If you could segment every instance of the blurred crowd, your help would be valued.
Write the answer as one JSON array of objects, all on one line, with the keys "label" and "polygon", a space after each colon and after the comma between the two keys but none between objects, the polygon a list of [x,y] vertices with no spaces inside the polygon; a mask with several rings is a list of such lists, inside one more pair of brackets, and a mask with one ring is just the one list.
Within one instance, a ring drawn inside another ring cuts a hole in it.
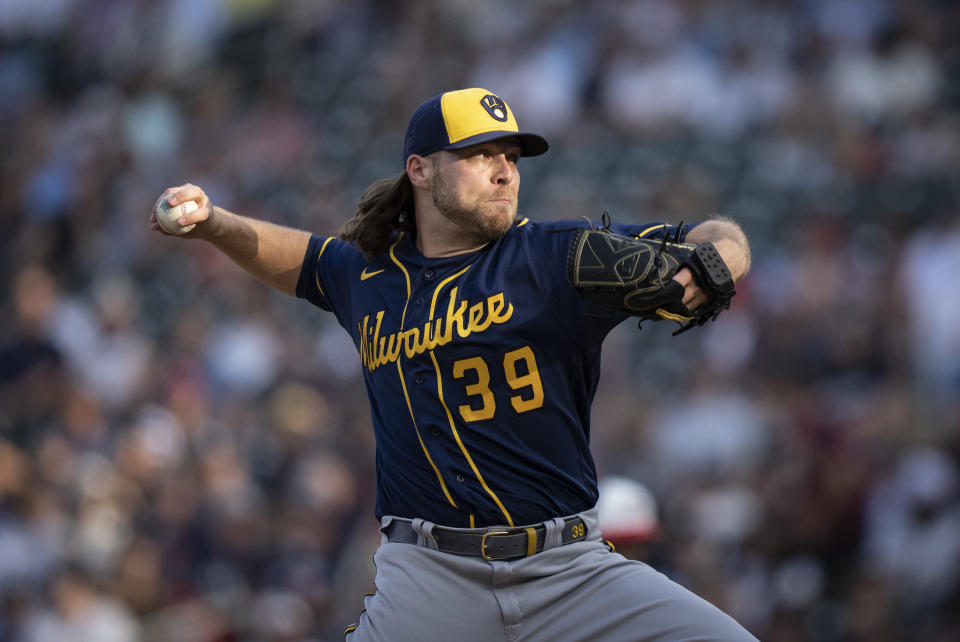
[{"label": "blurred crowd", "polygon": [[374,573],[374,445],[360,369],[352,342],[329,314],[266,289],[202,242],[166,238],[147,229],[149,209],[164,188],[193,181],[228,209],[325,234],[339,231],[368,182],[399,172],[402,130],[418,102],[445,89],[482,85],[510,103],[523,128],[544,133],[553,146],[547,156],[522,162],[521,214],[542,219],[612,216],[616,221],[696,220],[715,212],[736,218],[753,242],[753,268],[730,309],[714,323],[675,338],[666,324],[618,327],[609,337],[591,433],[599,471],[642,481],[656,498],[661,522],[648,556],[654,566],[728,611],[764,641],[960,640],[960,178],[960,5],[950,0],[542,0],[536,1],[404,0],[0,0],[0,617],[0,642],[333,641],[357,618]]}]

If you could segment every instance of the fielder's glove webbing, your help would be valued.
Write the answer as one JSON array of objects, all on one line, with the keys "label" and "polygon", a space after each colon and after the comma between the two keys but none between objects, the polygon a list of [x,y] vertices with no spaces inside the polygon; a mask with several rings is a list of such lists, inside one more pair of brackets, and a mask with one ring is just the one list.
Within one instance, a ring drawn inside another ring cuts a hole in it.
[{"label": "fielder's glove webbing", "polygon": [[[674,239],[653,240],[620,235],[604,227],[597,229],[582,229],[575,235],[568,254],[568,277],[573,287],[582,297],[606,307],[640,317],[640,322],[667,319],[681,324],[675,335],[715,319],[724,310],[729,308],[730,302],[736,291],[728,268],[712,243],[689,244],[678,241],[680,226]],[[707,302],[692,311],[683,304],[684,287],[672,278],[683,266],[689,268],[697,284],[707,296]]]}]

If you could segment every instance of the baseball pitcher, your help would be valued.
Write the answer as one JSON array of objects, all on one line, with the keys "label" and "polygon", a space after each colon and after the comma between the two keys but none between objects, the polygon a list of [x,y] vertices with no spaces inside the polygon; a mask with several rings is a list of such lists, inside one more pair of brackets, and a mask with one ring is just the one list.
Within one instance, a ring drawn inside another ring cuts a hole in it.
[{"label": "baseball pitcher", "polygon": [[[197,226],[182,236],[207,240],[264,283],[333,313],[356,345],[368,394],[376,439],[377,503],[382,539],[375,556],[377,589],[346,633],[347,640],[753,640],[732,618],[641,562],[627,560],[605,544],[598,526],[596,469],[590,451],[590,408],[598,385],[602,341],[612,328],[628,318],[676,323],[680,332],[710,322],[727,307],[750,262],[748,242],[737,224],[721,218],[688,225],[629,225],[580,221],[537,222],[517,214],[520,158],[544,154],[549,146],[542,136],[522,131],[506,102],[485,88],[444,92],[422,103],[411,116],[403,142],[401,174],[370,185],[340,236],[321,236],[244,217],[214,206],[201,188],[190,184],[171,188],[158,207],[176,207],[190,200],[198,206],[175,220],[180,227]],[[150,216],[154,230],[167,233],[157,222],[157,206]]]}]

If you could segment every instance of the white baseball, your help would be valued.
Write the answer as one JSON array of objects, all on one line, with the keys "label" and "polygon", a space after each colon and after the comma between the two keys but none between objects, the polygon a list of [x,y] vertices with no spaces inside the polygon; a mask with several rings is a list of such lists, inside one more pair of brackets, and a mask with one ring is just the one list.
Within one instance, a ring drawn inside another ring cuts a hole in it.
[{"label": "white baseball", "polygon": [[186,201],[175,206],[170,206],[167,202],[170,193],[164,193],[157,202],[156,211],[156,218],[158,223],[163,230],[170,234],[182,235],[187,233],[195,227],[195,223],[185,226],[180,226],[177,220],[184,215],[196,209],[197,205],[195,201]]}]

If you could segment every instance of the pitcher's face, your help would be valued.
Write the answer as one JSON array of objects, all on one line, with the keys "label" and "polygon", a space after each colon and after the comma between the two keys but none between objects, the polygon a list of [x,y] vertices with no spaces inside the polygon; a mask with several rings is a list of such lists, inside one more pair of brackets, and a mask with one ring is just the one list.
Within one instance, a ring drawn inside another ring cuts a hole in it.
[{"label": "pitcher's face", "polygon": [[434,204],[441,215],[459,226],[481,244],[497,239],[508,231],[516,218],[518,205],[519,173],[517,166],[521,153],[520,145],[515,139],[504,138],[456,150],[441,151],[431,157],[434,169],[431,181],[431,192]]}]

